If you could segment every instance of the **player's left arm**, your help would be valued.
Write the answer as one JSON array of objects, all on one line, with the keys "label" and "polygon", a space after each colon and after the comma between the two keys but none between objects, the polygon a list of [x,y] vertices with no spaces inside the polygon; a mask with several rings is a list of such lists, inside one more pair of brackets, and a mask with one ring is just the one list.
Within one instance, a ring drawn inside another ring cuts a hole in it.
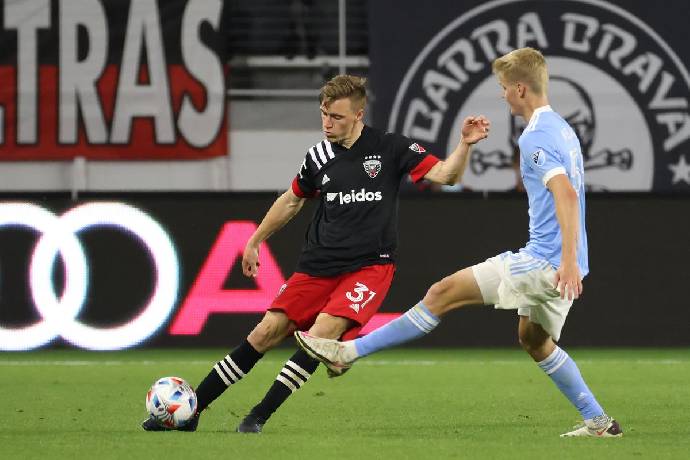
[{"label": "player's left arm", "polygon": [[555,281],[562,299],[567,298],[571,300],[577,299],[583,291],[582,281],[577,261],[577,247],[579,223],[579,197],[565,174],[557,174],[550,179],[546,185],[551,192],[554,199],[557,219],[560,227],[562,238],[562,245],[561,264],[558,268]]},{"label": "player's left arm", "polygon": [[490,124],[489,120],[482,115],[466,117],[463,121],[460,141],[452,153],[448,155],[445,160],[437,162],[427,173],[424,178],[435,183],[447,185],[452,185],[458,182],[466,167],[472,145],[487,137],[489,132]]}]

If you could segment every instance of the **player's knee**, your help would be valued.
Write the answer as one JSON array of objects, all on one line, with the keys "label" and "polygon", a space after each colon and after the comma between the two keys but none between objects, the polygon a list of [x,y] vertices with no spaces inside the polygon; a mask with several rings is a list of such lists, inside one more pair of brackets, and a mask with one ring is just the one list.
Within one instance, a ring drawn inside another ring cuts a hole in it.
[{"label": "player's knee", "polygon": [[444,313],[453,306],[451,300],[451,291],[453,284],[449,277],[447,277],[433,284],[428,290],[423,300],[424,305],[430,310],[430,312],[436,315],[440,315]]},{"label": "player's knee", "polygon": [[532,347],[532,345],[528,338],[526,334],[519,333],[518,336],[518,341],[520,345],[525,351],[529,352]]},{"label": "player's knee", "polygon": [[436,301],[440,300],[445,296],[448,291],[449,287],[449,282],[448,284],[447,278],[445,278],[435,283],[429,288],[427,292],[427,296],[429,300]]},{"label": "player's knee", "polygon": [[337,339],[341,337],[343,333],[349,329],[354,323],[350,320],[346,318],[333,316],[321,313],[317,318],[313,326],[310,328],[309,333],[317,337],[332,339]]},{"label": "player's knee", "polygon": [[534,339],[529,332],[528,328],[520,328],[518,331],[518,341],[521,347],[527,351],[534,347],[535,343]]},{"label": "player's knee", "polygon": [[256,350],[263,353],[278,344],[286,335],[285,327],[277,322],[264,318],[252,331],[249,335],[247,339]]},{"label": "player's knee", "polygon": [[316,325],[316,324],[308,331],[312,335],[318,337],[330,339],[337,339],[344,333],[344,328],[338,325],[334,324],[322,324]]},{"label": "player's knee", "polygon": [[551,342],[550,338],[535,334],[530,334],[529,331],[519,331],[518,336],[518,342],[523,349],[534,358],[539,360],[543,359],[545,352],[548,356],[548,349]]}]

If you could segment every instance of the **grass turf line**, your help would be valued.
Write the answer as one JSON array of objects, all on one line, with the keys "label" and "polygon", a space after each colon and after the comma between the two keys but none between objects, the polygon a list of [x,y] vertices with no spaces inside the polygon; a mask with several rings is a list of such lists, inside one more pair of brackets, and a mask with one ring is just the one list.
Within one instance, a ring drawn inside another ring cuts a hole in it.
[{"label": "grass turf line", "polygon": [[239,420],[259,401],[292,351],[278,350],[269,353],[244,380],[234,386],[203,415],[198,433],[144,433],[138,423],[145,417],[144,398],[148,386],[159,376],[180,375],[195,385],[227,350],[149,350],[103,353],[54,350],[0,355],[0,389],[5,398],[0,410],[0,444],[3,458],[35,459],[242,458],[372,458],[383,459],[430,458],[582,458],[600,456],[615,458],[686,458],[690,447],[687,410],[690,399],[690,350],[569,350],[601,404],[621,422],[626,435],[620,440],[562,439],[557,436],[577,421],[577,413],[525,353],[517,350],[427,350],[399,349],[380,353],[359,362],[345,377],[329,380],[322,369],[273,416],[260,436],[233,433]]}]

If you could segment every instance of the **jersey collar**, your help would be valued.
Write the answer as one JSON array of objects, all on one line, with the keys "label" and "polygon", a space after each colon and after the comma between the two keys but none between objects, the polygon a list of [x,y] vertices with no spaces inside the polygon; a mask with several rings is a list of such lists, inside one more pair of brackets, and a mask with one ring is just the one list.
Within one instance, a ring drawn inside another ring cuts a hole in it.
[{"label": "jersey collar", "polygon": [[530,131],[538,119],[540,114],[543,113],[548,112],[552,112],[553,110],[550,105],[544,105],[546,106],[537,107],[539,108],[535,109],[524,131]]},{"label": "jersey collar", "polygon": [[365,147],[370,143],[369,140],[371,136],[371,129],[366,125],[364,125],[359,137],[350,147],[351,148],[346,148],[339,144],[331,144],[334,148],[342,152],[355,151]]}]

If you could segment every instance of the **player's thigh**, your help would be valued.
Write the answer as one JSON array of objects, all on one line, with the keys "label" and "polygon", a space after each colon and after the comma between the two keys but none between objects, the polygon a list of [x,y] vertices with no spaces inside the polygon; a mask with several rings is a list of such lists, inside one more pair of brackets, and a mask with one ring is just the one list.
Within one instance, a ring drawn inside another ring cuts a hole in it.
[{"label": "player's thigh", "polygon": [[[328,321],[329,326],[333,326],[330,331],[323,331],[324,334],[336,334],[338,329],[345,324],[350,325],[342,333],[343,340],[356,337],[360,330],[378,311],[391,285],[396,269],[392,264],[366,266],[357,271],[342,276],[338,284],[332,293],[326,305],[321,312],[317,321]],[[337,324],[331,317],[342,319]],[[350,320],[346,324],[343,320]]]},{"label": "player's thigh", "polygon": [[561,299],[559,293],[554,286],[555,270],[550,266],[540,270],[535,270],[524,284],[531,289],[525,289],[528,295],[522,296],[530,302],[520,305],[517,313],[522,317],[528,317],[530,323],[538,324],[555,342],[559,340],[567,317],[573,304],[573,300]]},{"label": "player's thigh", "polygon": [[337,285],[338,277],[316,277],[302,273],[295,273],[288,280],[274,300],[269,308],[270,311],[283,312],[296,326],[300,330],[308,330],[313,324],[318,315],[327,303],[333,290]]},{"label": "player's thigh", "polygon": [[423,303],[431,312],[437,316],[441,315],[453,309],[468,305],[474,305],[483,304],[483,297],[472,268],[468,267],[444,278],[430,287],[423,299]]}]

